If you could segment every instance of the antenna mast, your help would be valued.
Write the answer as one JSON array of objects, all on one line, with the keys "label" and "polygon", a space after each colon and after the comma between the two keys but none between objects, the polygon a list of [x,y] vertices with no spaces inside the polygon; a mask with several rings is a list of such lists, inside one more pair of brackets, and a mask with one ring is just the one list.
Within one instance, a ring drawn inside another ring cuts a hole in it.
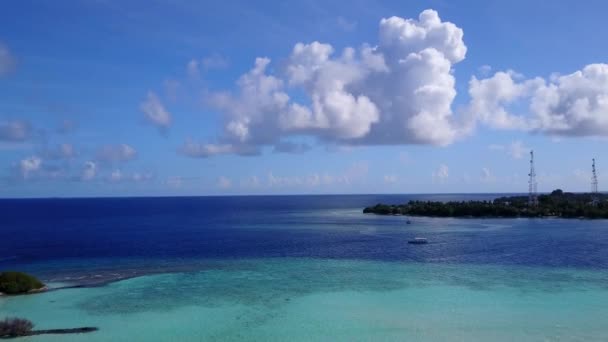
[{"label": "antenna mast", "polygon": [[536,176],[534,164],[534,154],[532,149],[530,152],[530,162],[529,185],[529,192],[528,205],[529,207],[536,206],[538,205],[537,188]]},{"label": "antenna mast", "polygon": [[598,181],[597,176],[595,163],[595,159],[592,159],[592,174],[591,191],[593,194],[597,194],[598,192]]}]

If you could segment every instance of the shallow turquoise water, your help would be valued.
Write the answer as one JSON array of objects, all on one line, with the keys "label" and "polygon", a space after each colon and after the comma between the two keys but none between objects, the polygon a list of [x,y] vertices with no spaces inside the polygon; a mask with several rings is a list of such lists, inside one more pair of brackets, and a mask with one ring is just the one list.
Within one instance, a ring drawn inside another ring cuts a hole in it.
[{"label": "shallow turquoise water", "polygon": [[250,260],[212,260],[200,271],[151,275],[124,280],[99,287],[56,290],[36,295],[0,299],[0,317],[6,315],[26,317],[33,321],[39,329],[85,326],[98,326],[101,330],[92,334],[30,337],[22,341],[186,341],[214,340],[231,341],[252,340],[261,341],[308,340],[369,341],[373,340],[462,341],[544,341],[604,341],[608,335],[608,273],[600,270],[578,270],[562,268],[476,265],[443,265],[439,264],[303,258],[271,258]]}]

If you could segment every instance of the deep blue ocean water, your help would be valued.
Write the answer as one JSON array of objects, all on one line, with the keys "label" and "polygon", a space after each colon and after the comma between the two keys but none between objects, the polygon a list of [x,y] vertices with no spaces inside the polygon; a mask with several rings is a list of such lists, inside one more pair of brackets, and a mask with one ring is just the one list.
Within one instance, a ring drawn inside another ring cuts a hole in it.
[{"label": "deep blue ocean water", "polygon": [[[35,319],[38,326],[49,328],[66,325],[96,325],[103,329],[87,337],[68,337],[74,341],[99,340],[310,340],[401,340],[408,337],[417,340],[601,340],[608,332],[603,323],[608,319],[608,220],[524,219],[459,219],[413,217],[407,226],[405,217],[365,215],[362,207],[379,203],[402,203],[412,199],[429,200],[487,200],[499,195],[374,195],[60,199],[0,200],[0,270],[15,269],[31,272],[56,287],[82,285],[86,288],[57,290],[40,295],[0,299],[0,316],[21,315]],[[407,245],[409,239],[419,236],[428,238],[430,244],[421,246]],[[63,340],[67,337],[46,337],[39,341]]]},{"label": "deep blue ocean water", "polygon": [[[347,196],[270,196],[158,198],[55,199],[0,200],[0,267],[25,267],[37,263],[86,259],[170,259],[296,257],[308,257],[342,259],[368,259],[390,261],[412,261],[444,263],[514,264],[565,267],[608,268],[608,223],[604,220],[516,219],[442,219],[414,218],[414,224],[405,226],[403,217],[386,217],[361,214],[362,207],[378,203],[402,203],[412,199],[450,200],[457,199],[490,199],[497,195],[351,195]],[[415,235],[427,237],[432,243],[420,249],[404,248],[403,243]]]}]

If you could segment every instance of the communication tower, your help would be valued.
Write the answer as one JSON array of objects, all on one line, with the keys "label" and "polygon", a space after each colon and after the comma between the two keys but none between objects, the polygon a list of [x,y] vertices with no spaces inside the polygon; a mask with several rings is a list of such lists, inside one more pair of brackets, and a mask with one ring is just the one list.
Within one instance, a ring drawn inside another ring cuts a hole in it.
[{"label": "communication tower", "polygon": [[537,188],[536,176],[534,164],[534,153],[532,149],[530,152],[530,162],[529,185],[529,192],[528,205],[531,207],[536,206],[538,205]]},{"label": "communication tower", "polygon": [[597,176],[595,163],[595,159],[592,159],[592,174],[591,191],[593,194],[597,194],[598,192],[598,181]]}]

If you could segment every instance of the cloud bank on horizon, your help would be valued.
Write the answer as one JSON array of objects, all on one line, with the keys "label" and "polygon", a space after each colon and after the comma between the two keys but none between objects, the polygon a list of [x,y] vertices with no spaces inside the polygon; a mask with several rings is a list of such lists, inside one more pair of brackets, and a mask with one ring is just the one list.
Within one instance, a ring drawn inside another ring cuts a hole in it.
[{"label": "cloud bank on horizon", "polygon": [[[553,75],[547,80],[540,77],[526,79],[512,70],[500,71],[487,78],[472,77],[469,83],[470,104],[455,113],[452,106],[456,96],[454,66],[465,59],[467,50],[462,29],[450,22],[442,21],[436,11],[429,9],[422,12],[417,19],[407,19],[395,16],[381,19],[379,26],[379,41],[374,45],[363,43],[358,48],[348,47],[337,53],[332,45],[318,42],[295,44],[284,66],[275,74],[268,71],[271,60],[264,57],[256,58],[253,68],[239,78],[234,91],[210,93],[206,102],[222,114],[223,126],[215,141],[200,142],[188,141],[179,150],[185,155],[192,157],[207,157],[223,154],[256,155],[265,146],[274,146],[275,151],[295,144],[290,137],[309,136],[320,141],[342,145],[400,145],[407,144],[448,145],[473,133],[475,126],[480,123],[495,129],[518,130],[568,136],[608,136],[608,64],[591,64],[569,75]],[[304,93],[306,102],[292,97],[293,92]],[[523,113],[512,112],[509,108],[526,108]],[[489,66],[484,65],[485,74],[489,73]]]}]

